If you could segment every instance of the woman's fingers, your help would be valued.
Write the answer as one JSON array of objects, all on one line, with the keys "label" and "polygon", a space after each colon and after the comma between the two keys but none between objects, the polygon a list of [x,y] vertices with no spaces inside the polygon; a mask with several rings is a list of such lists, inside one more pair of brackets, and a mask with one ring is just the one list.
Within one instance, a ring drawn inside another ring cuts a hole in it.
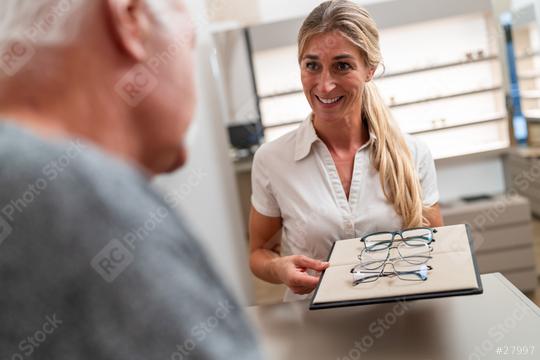
[{"label": "woman's fingers", "polygon": [[313,291],[313,289],[304,287],[290,287],[291,291],[296,294],[301,295],[308,294]]},{"label": "woman's fingers", "polygon": [[315,289],[318,284],[319,280],[319,276],[311,276],[307,274],[303,273],[299,276],[295,276],[293,280],[293,284],[289,288],[296,294],[306,294],[310,293]]},{"label": "woman's fingers", "polygon": [[322,271],[330,265],[326,262],[322,262],[318,260],[312,259],[306,256],[288,256],[276,259],[274,263],[275,271],[279,278],[286,285],[296,294],[306,294],[311,292],[317,285],[319,281],[319,275],[310,275],[307,270],[314,270],[318,272]]},{"label": "woman's fingers", "polygon": [[306,273],[301,272],[297,272],[291,276],[289,285],[295,287],[299,287],[308,289],[313,290],[317,285],[319,281],[319,277],[317,276],[313,276]]},{"label": "woman's fingers", "polygon": [[329,267],[329,263],[327,262],[322,262],[318,260],[313,259],[306,256],[296,256],[294,260],[295,265],[299,267],[302,267],[315,270],[318,271],[322,271]]}]

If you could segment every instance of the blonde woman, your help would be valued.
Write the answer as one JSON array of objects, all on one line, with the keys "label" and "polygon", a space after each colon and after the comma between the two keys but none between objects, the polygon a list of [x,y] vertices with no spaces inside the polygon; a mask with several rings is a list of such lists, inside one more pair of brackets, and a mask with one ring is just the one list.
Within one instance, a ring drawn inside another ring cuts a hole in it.
[{"label": "blonde woman", "polygon": [[326,259],[334,241],[361,236],[372,231],[393,230],[418,226],[442,226],[442,220],[438,204],[438,193],[434,163],[428,148],[410,136],[402,134],[393,121],[372,80],[381,59],[376,25],[365,10],[351,1],[338,0],[324,2],[314,9],[304,22],[298,35],[298,53],[303,91],[313,111],[297,130],[262,146],[255,155],[252,173],[253,192],[250,225],[250,266],[253,273],[259,278],[272,283],[284,283],[288,288],[284,301],[305,298],[317,285],[319,272],[327,267]]}]

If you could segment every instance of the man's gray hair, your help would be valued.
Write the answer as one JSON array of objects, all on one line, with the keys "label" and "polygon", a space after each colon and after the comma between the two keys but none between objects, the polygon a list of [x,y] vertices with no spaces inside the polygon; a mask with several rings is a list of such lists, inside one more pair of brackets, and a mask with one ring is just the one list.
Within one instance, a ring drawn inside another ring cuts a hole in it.
[{"label": "man's gray hair", "polygon": [[0,12],[2,15],[2,19],[0,23],[0,42],[14,40],[30,42],[36,44],[51,44],[65,41],[68,36],[76,33],[81,16],[83,5],[88,2],[85,0],[0,0]]},{"label": "man's gray hair", "polygon": [[[66,42],[78,32],[85,6],[96,0],[0,0],[0,46],[3,42],[15,40],[29,42],[35,45],[49,45]],[[144,0],[155,15],[164,14],[170,3],[170,0]]]}]

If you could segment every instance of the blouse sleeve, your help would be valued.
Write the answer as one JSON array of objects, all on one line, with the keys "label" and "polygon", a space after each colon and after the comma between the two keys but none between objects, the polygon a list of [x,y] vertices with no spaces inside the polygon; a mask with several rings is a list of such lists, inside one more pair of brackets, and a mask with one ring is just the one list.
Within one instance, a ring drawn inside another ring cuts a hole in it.
[{"label": "blouse sleeve", "polygon": [[423,206],[430,207],[436,204],[439,200],[439,195],[435,165],[431,152],[426,144],[417,140],[417,167],[423,195]]},{"label": "blouse sleeve", "polygon": [[253,161],[251,177],[252,183],[252,191],[251,202],[256,211],[265,216],[272,217],[281,217],[281,212],[274,193],[268,172],[268,165],[265,160],[264,145],[255,154]]}]

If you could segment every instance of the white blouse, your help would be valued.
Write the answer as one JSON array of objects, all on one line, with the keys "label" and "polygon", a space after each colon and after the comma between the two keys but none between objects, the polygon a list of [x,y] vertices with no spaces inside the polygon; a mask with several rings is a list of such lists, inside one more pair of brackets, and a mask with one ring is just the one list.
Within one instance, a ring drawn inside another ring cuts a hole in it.
[{"label": "white blouse", "polygon": [[[270,217],[281,217],[283,224],[281,243],[281,255],[304,255],[319,260],[326,261],[333,243],[338,240],[359,237],[370,232],[401,229],[401,218],[387,200],[383,192],[378,173],[371,164],[369,148],[376,139],[370,132],[370,140],[357,150],[354,161],[353,175],[348,200],[337,170],[328,148],[316,134],[310,115],[296,130],[260,147],[254,157],[252,172],[252,205],[260,214]],[[439,198],[434,162],[427,146],[410,135],[405,134],[406,141],[411,151],[419,176],[423,193],[423,202],[425,206],[431,206],[438,202]],[[289,289],[283,300],[288,301],[302,299],[308,297],[293,294]]]}]

